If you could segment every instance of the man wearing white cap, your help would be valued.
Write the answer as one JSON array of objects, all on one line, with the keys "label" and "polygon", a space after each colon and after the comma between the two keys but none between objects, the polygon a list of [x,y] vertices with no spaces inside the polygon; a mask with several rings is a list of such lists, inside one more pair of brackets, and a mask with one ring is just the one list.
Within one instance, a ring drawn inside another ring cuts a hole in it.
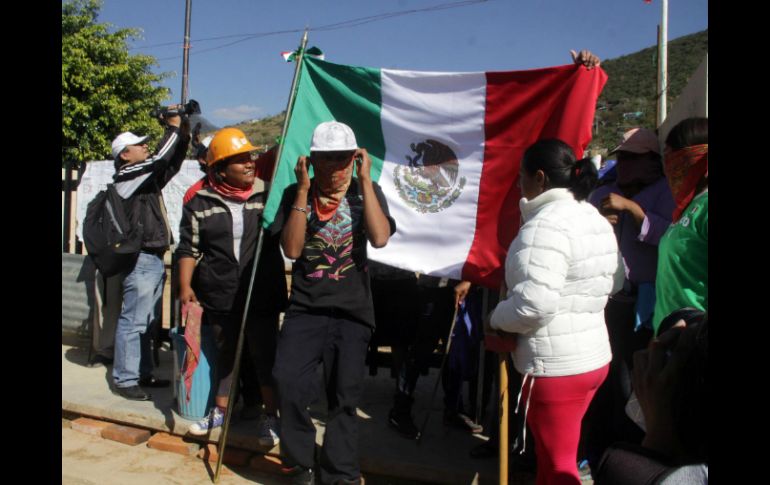
[{"label": "man wearing white cap", "polygon": [[[287,188],[272,228],[274,233],[281,231],[281,245],[287,258],[296,259],[293,266],[291,297],[280,334],[273,375],[279,391],[281,424],[281,450],[293,483],[314,484],[314,465],[315,429],[308,408],[315,397],[315,383],[317,366],[323,361],[329,411],[320,463],[321,483],[358,484],[362,482],[358,460],[358,442],[356,409],[362,393],[367,347],[374,329],[374,315],[367,261],[367,241],[374,247],[384,247],[395,230],[395,221],[390,217],[386,200],[379,186],[370,178],[371,161],[365,148],[359,148],[351,127],[335,121],[318,124],[313,133],[310,157],[300,156],[295,168],[297,183]],[[314,176],[312,181],[308,174],[308,162],[313,166]],[[352,178],[354,164],[357,178]]]},{"label": "man wearing white cap", "polygon": [[588,428],[586,446],[590,466],[595,469],[605,448],[615,441],[640,442],[643,434],[625,415],[624,408],[630,394],[630,367],[633,353],[645,347],[652,334],[652,316],[654,305],[659,241],[671,222],[674,203],[663,169],[658,138],[653,131],[643,128],[634,128],[625,133],[621,142],[609,155],[616,154],[617,180],[594,190],[589,199],[614,227],[618,244],[625,266],[625,277],[624,289],[609,298],[605,313],[613,356],[608,377],[598,391],[587,413]]},{"label": "man wearing white cap", "polygon": [[123,303],[116,330],[113,370],[115,392],[126,399],[137,400],[149,400],[151,396],[141,388],[148,387],[167,387],[170,381],[154,378],[151,373],[153,367],[148,328],[155,318],[155,308],[162,295],[165,272],[163,256],[173,241],[162,196],[161,190],[179,170],[184,159],[190,138],[189,123],[176,115],[167,115],[162,120],[166,126],[156,154],[151,157],[146,142],[147,136],[138,136],[130,132],[121,133],[112,141],[112,155],[115,161],[116,174],[113,176],[116,190],[124,200],[126,212],[132,224],[143,226],[141,250],[132,269],[123,274]]}]

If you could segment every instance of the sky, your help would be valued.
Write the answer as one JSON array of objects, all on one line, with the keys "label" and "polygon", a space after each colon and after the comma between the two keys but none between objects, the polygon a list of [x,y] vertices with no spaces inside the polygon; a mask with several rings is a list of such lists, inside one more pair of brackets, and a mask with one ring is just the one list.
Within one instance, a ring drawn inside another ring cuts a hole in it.
[{"label": "sky", "polygon": [[[569,50],[589,49],[603,59],[613,59],[656,44],[657,26],[661,20],[661,1],[653,0],[649,5],[642,0],[231,0],[192,0],[191,16],[188,97],[199,101],[204,116],[216,125],[223,126],[277,114],[286,109],[295,64],[285,62],[279,53],[298,48],[304,28],[309,26],[308,47],[317,46],[325,53],[327,61],[360,66],[423,71],[496,71],[532,69],[571,63]],[[171,73],[162,83],[172,90],[168,104],[181,100],[185,11],[186,0],[104,0],[98,20],[120,28],[141,28],[141,37],[130,42],[130,53],[149,54],[159,59],[154,71]],[[708,28],[708,0],[670,0],[668,16],[668,39],[672,40]],[[381,17],[386,14],[433,8],[429,10]]]}]

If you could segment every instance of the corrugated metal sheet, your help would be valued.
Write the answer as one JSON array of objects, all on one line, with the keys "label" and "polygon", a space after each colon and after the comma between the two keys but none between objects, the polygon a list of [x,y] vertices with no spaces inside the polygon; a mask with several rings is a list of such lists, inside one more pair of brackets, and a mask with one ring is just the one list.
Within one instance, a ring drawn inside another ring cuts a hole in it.
[{"label": "corrugated metal sheet", "polygon": [[77,254],[62,253],[62,334],[76,334],[83,337],[89,335],[90,327],[93,316],[94,300],[94,282],[95,268],[92,261],[88,256]]}]

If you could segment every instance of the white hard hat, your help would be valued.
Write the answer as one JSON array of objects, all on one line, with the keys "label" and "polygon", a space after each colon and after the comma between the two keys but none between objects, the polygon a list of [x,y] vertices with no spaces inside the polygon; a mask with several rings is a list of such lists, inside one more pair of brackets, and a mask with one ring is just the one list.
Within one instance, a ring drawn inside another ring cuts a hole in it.
[{"label": "white hard hat", "polygon": [[310,151],[350,151],[358,149],[354,133],[350,127],[345,124],[334,121],[329,121],[318,124],[313,133]]}]

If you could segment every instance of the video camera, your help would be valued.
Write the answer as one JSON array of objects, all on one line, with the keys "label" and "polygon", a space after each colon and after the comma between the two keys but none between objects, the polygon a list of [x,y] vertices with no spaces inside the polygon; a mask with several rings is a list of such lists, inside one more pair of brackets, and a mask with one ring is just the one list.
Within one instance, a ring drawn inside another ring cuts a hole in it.
[{"label": "video camera", "polygon": [[155,108],[151,111],[150,115],[155,118],[178,115],[180,116],[201,114],[200,106],[198,102],[192,99],[183,105],[177,105],[173,108],[165,107],[161,107]]}]

